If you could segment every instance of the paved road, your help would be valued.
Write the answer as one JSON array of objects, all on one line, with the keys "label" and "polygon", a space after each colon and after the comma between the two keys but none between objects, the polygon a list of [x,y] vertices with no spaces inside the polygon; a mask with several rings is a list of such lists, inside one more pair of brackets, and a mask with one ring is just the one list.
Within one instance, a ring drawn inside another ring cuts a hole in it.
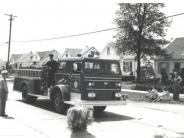
[{"label": "paved road", "polygon": [[[124,106],[108,107],[104,113],[97,115],[93,124],[88,128],[89,132],[97,138],[110,138],[114,137],[119,138],[152,138],[156,134],[164,134],[170,137],[177,137],[184,138],[184,104],[179,105],[177,104],[152,103],[144,102],[135,102],[129,101],[128,105]],[[52,109],[51,105],[48,101],[44,100],[39,101],[33,105],[28,104],[21,102],[21,96],[19,93],[11,91],[9,97],[7,105],[7,112],[9,116],[9,119],[4,119],[0,118],[0,124],[7,124],[5,125],[0,125],[0,137],[4,136],[2,135],[2,129],[5,137],[19,137],[58,138],[70,138],[70,133],[67,129],[66,122],[66,116],[64,115],[55,113]],[[11,120],[14,121],[12,126],[9,125]],[[6,133],[11,129],[11,135]],[[12,89],[12,84],[9,84],[10,90]],[[13,125],[17,126],[15,130],[13,130]]]}]

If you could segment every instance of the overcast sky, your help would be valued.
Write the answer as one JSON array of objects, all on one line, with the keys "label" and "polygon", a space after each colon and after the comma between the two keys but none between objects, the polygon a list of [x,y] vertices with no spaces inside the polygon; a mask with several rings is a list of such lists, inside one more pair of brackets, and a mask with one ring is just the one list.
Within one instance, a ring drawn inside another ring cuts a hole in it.
[{"label": "overcast sky", "polygon": [[[0,4],[0,56],[3,60],[7,60],[7,44],[1,45],[2,44],[8,41],[9,33],[9,17],[3,14],[12,14],[18,16],[13,20],[12,31],[12,41],[20,41],[40,39],[50,38],[83,33],[99,30],[116,27],[113,21],[115,17],[115,13],[118,8],[117,3],[122,2],[127,2],[129,1],[103,0],[1,0]],[[115,35],[115,31],[108,31],[94,34],[70,38],[61,39],[49,41],[33,42],[26,42],[22,43],[14,42],[11,43],[11,53],[24,53],[32,51],[34,52],[39,51],[51,50],[56,49],[62,54],[66,48],[82,48],[86,46],[95,46],[100,52],[108,42],[113,41],[113,35]],[[184,15],[172,18],[173,21],[170,28],[168,28],[167,38],[169,39],[179,37],[184,37]],[[171,15],[181,13],[183,13],[184,11],[182,0],[168,1],[161,0],[163,1],[158,2],[165,2],[167,7],[163,10],[167,15]],[[130,1],[133,2],[152,2],[150,1]]]}]

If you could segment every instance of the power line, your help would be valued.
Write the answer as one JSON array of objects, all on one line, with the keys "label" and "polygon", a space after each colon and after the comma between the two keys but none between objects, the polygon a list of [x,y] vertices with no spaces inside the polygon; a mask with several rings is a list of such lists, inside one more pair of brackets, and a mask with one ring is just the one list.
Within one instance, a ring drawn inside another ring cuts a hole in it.
[{"label": "power line", "polygon": [[9,43],[7,42],[3,42],[5,43],[1,43],[0,46],[1,46]]},{"label": "power line", "polygon": [[181,13],[177,14],[165,17],[168,18],[178,16],[183,15],[184,13]]},{"label": "power line", "polygon": [[65,38],[74,37],[85,35],[94,34],[94,33],[98,33],[106,31],[115,30],[113,29],[117,29],[120,27],[115,27],[117,28],[112,28],[106,29],[95,31],[84,33],[77,34],[64,36],[58,37],[49,38],[43,39],[28,40],[22,41],[11,41],[14,42],[28,42],[43,41],[52,40],[57,39],[61,39]]},{"label": "power line", "polygon": [[[111,28],[100,30],[90,32],[77,34],[63,36],[50,38],[41,39],[29,40],[15,41],[11,41],[14,42],[32,42],[45,41],[52,40],[61,39],[74,37],[86,35],[98,33],[112,30],[118,29],[121,27],[114,27],[116,28]],[[168,18],[178,16],[183,15],[184,13],[178,13],[180,14],[176,14],[165,17],[166,18]]]}]

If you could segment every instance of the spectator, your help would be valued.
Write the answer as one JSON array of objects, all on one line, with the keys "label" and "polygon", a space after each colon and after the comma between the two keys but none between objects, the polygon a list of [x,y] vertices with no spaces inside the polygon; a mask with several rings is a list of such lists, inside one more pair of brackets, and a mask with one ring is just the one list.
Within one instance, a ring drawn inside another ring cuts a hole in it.
[{"label": "spectator", "polygon": [[168,80],[168,76],[167,73],[163,72],[162,75],[162,83],[165,84],[166,84],[167,80]]},{"label": "spectator", "polygon": [[179,101],[180,85],[181,81],[182,83],[182,79],[178,74],[178,72],[174,72],[174,76],[172,80],[173,88],[174,92],[173,90],[173,99]]},{"label": "spectator", "polygon": [[162,92],[158,93],[158,95],[157,99],[154,100],[156,101],[160,101],[160,100],[164,101],[171,100],[170,94],[166,87],[165,86],[162,90]]},{"label": "spectator", "polygon": [[5,70],[1,71],[2,78],[1,76],[0,80],[0,116],[8,116],[5,114],[6,102],[8,95],[8,88],[7,84],[6,79],[8,75],[8,71],[6,70]]},{"label": "spectator", "polygon": [[82,107],[73,107],[69,109],[67,113],[67,124],[69,129],[70,129],[72,133],[71,134],[71,138],[95,138],[94,136],[87,131],[87,125],[91,124],[93,121],[93,111],[88,108]]},{"label": "spectator", "polygon": [[150,101],[153,101],[157,99],[158,97],[158,91],[155,87],[151,87],[153,88],[147,92],[150,92],[146,95],[145,99],[146,98],[150,99]]}]

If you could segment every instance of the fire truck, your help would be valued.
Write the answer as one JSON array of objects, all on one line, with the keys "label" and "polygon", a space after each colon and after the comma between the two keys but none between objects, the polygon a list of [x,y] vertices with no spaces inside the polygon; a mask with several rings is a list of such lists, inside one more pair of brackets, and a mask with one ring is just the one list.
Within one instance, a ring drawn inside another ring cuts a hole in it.
[{"label": "fire truck", "polygon": [[68,58],[58,61],[58,68],[55,76],[56,84],[51,90],[49,96],[47,90],[48,90],[47,85],[48,80],[47,78],[48,72],[47,68],[33,69],[29,68],[23,69],[17,69],[14,82],[14,89],[22,93],[22,100],[25,102],[35,102],[39,98],[45,98],[50,100],[53,104],[55,111],[60,113],[64,113],[70,105],[74,105],[85,106],[93,107],[95,112],[103,112],[107,106],[112,105],[126,105],[126,95],[121,93],[121,83],[122,79],[119,60],[113,60],[96,58],[88,57],[85,58],[81,57],[77,57],[75,58]]}]

